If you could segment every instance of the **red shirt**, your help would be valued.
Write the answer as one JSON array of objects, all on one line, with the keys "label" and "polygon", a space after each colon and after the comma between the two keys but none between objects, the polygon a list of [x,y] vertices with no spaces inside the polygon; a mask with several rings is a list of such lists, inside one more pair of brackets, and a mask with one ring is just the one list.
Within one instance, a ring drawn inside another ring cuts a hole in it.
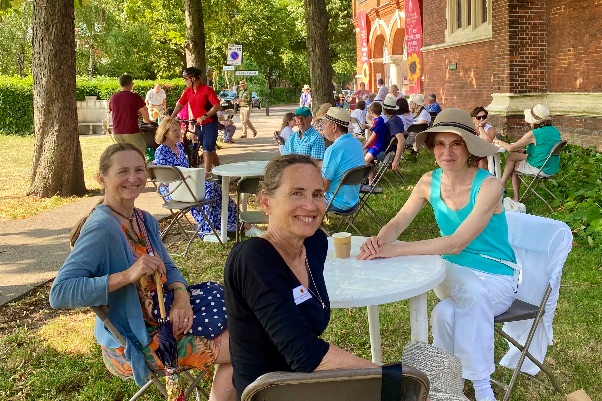
[{"label": "red shirt", "polygon": [[111,96],[109,103],[109,108],[112,113],[113,129],[113,134],[128,134],[139,133],[140,131],[138,124],[138,110],[147,106],[141,96],[131,91],[120,91]]},{"label": "red shirt", "polygon": [[[192,114],[191,119],[195,119],[205,114],[215,105],[221,102],[211,87],[201,84],[195,91],[191,88],[186,88],[178,102],[182,107],[189,103]],[[209,118],[205,119],[202,124],[203,125],[213,122],[217,122],[217,116],[214,115]]]}]

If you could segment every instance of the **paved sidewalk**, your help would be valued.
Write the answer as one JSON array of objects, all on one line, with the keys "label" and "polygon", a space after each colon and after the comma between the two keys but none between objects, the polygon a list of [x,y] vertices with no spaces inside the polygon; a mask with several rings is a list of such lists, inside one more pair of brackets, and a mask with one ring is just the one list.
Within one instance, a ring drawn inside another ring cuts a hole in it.
[{"label": "paved sidewalk", "polygon": [[[72,226],[81,218],[88,214],[101,197],[97,196],[88,198],[48,211],[27,219],[5,221],[0,223],[0,305],[7,303],[43,283],[54,278],[69,252],[68,238]],[[259,134],[256,138],[237,139],[242,129],[238,116],[233,118],[237,127],[234,139],[236,143],[218,151],[221,163],[225,164],[238,161],[259,160],[268,160],[279,154],[272,133],[279,129],[284,113],[294,110],[295,105],[284,107],[270,107],[270,116],[265,116],[265,110],[254,109],[251,119]],[[162,207],[160,197],[154,193],[154,187],[149,184],[136,203],[137,207],[148,211],[159,219],[168,215],[168,211]]]}]

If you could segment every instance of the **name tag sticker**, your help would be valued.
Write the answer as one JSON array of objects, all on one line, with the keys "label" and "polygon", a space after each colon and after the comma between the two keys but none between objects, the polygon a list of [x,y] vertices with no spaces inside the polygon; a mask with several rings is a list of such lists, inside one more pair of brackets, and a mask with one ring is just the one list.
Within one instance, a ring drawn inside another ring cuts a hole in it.
[{"label": "name tag sticker", "polygon": [[293,297],[296,305],[298,305],[312,298],[311,294],[310,293],[307,288],[302,285],[300,285],[292,290]]}]

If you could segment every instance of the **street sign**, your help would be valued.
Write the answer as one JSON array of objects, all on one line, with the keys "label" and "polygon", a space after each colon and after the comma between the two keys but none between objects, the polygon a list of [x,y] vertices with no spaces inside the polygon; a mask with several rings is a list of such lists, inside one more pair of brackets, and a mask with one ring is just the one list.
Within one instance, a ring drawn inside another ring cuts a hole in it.
[{"label": "street sign", "polygon": [[227,66],[223,66],[223,70],[226,71],[235,71],[235,66],[233,65],[225,65]]},{"label": "street sign", "polygon": [[235,74],[237,76],[256,76],[258,75],[258,71],[235,71],[234,75]]},{"label": "street sign", "polygon": [[242,61],[242,45],[230,45],[229,43],[228,47],[227,58],[227,65],[236,65],[240,66]]}]

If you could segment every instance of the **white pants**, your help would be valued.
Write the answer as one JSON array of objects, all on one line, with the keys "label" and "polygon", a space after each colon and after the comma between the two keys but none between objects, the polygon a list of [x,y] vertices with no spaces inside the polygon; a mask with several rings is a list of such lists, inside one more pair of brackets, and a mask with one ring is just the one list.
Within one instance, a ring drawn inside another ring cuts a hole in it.
[{"label": "white pants", "polygon": [[447,270],[445,279],[439,286],[435,288],[435,292],[441,301],[433,309],[431,319],[432,330],[434,339],[433,345],[455,355],[461,360],[463,371],[463,378],[470,380],[480,380],[488,378],[494,371],[494,317],[506,311],[512,303],[515,297],[515,279],[511,276],[497,275],[480,272],[445,261]]}]

